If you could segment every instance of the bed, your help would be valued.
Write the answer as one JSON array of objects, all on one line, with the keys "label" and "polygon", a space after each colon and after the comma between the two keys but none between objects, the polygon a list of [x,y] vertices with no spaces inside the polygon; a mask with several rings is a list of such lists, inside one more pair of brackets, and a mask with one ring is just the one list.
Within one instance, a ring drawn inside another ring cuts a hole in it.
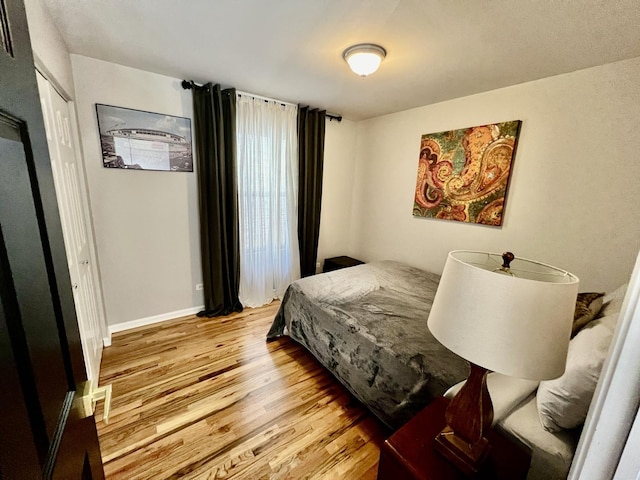
[{"label": "bed", "polygon": [[440,276],[395,261],[379,261],[305,278],[292,283],[288,288],[267,337],[271,339],[285,334],[305,347],[358,399],[372,411],[380,420],[393,429],[399,427],[436,397],[443,395],[450,386],[466,378],[468,371],[468,363],[444,347],[432,336],[427,327],[427,320]]},{"label": "bed", "polygon": [[[444,394],[450,398],[457,392],[468,373],[467,363],[437,342],[427,329],[426,322],[439,280],[439,276],[397,262],[386,261],[367,264],[302,279],[290,284],[267,337],[272,338],[286,334],[304,346],[383,422],[395,430],[434,398]],[[590,316],[593,320],[581,329],[570,342],[566,373],[561,378],[540,383],[491,373],[487,381],[494,408],[494,425],[508,435],[520,441],[532,451],[532,461],[527,480],[562,480],[567,476],[581,431],[615,327],[627,288],[626,283],[604,297]]]}]

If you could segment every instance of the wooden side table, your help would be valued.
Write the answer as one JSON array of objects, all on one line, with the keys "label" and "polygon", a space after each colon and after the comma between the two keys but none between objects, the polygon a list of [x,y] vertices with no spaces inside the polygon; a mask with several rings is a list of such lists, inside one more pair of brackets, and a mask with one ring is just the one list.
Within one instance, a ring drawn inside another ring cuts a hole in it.
[{"label": "wooden side table", "polygon": [[515,443],[493,428],[488,436],[492,449],[480,472],[472,477],[467,477],[435,450],[432,441],[445,425],[444,413],[449,402],[447,398],[441,397],[436,399],[389,438],[385,442],[381,450],[378,474],[378,480],[434,480],[455,479],[512,480],[525,479],[530,465],[531,455],[524,445]]}]

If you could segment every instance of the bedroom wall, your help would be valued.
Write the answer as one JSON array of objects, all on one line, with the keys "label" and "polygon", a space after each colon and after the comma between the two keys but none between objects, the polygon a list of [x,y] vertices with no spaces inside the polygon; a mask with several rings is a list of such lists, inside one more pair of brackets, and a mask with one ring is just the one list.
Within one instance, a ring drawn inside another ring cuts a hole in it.
[{"label": "bedroom wall", "polygon": [[[485,249],[499,252],[510,250],[521,256],[563,267],[581,278],[581,290],[611,290],[628,279],[640,245],[640,212],[637,207],[640,182],[640,159],[638,153],[640,142],[640,58],[623,61],[359,122],[357,134],[357,154],[350,240],[350,251],[368,261],[387,258],[400,260],[435,272],[441,272],[448,252],[454,249]],[[502,228],[412,217],[412,211],[420,139],[422,134],[516,119],[523,121]]]},{"label": "bedroom wall", "polygon": [[[102,168],[95,104],[100,103],[192,118],[192,101],[190,92],[183,90],[178,79],[168,77],[78,55],[71,55],[77,100],[77,107],[97,241],[108,322],[113,331],[141,323],[199,311],[203,303],[202,293],[195,290],[195,285],[202,282],[200,256],[196,173],[141,172]],[[324,258],[348,253],[350,210],[355,159],[356,123],[348,120],[327,122],[326,131],[322,213],[318,260],[320,264]]]},{"label": "bedroom wall", "polygon": [[355,155],[357,123],[343,118],[342,122],[332,121],[326,121],[325,142],[325,153],[323,177],[323,200],[321,210],[321,218],[317,261],[321,270],[325,258],[349,254],[349,235],[351,215],[351,209],[355,168]]},{"label": "bedroom wall", "polygon": [[95,107],[99,103],[192,118],[191,92],[181,89],[180,80],[77,55],[71,55],[76,95],[76,105],[87,173],[98,252],[100,260],[107,319],[110,326],[152,318],[157,316],[185,314],[197,310],[203,303],[202,292],[194,289],[201,280],[196,173],[137,171],[103,168]]},{"label": "bedroom wall", "polygon": [[30,37],[35,61],[37,66],[46,70],[46,76],[55,80],[57,88],[62,88],[68,97],[74,98],[74,87],[71,63],[68,49],[48,11],[41,0],[25,0],[25,9],[28,21]]}]

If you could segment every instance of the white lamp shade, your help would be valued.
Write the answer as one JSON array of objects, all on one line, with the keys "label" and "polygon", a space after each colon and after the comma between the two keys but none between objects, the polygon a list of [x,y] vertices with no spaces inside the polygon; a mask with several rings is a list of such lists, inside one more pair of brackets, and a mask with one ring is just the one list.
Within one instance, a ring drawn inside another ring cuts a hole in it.
[{"label": "white lamp shade", "polygon": [[449,253],[428,320],[428,327],[437,340],[449,349],[472,363],[506,375],[535,380],[558,378],[564,372],[579,281],[577,277],[561,269],[529,260],[516,258],[510,265],[513,276],[497,271],[502,264],[501,255],[475,251],[454,251]]},{"label": "white lamp shade", "polygon": [[358,44],[347,49],[343,52],[343,56],[353,72],[361,76],[367,76],[377,71],[382,61],[386,55],[386,51],[380,46],[372,44]]}]

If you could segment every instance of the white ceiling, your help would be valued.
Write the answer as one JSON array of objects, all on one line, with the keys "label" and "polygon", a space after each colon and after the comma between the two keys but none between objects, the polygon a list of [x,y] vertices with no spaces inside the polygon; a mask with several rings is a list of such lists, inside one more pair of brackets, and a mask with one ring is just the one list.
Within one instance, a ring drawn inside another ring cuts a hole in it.
[{"label": "white ceiling", "polygon": [[[69,48],[74,53],[179,78],[192,79],[200,83],[211,81],[252,93],[320,108],[358,120],[625,59],[640,56],[640,0],[44,0]],[[387,49],[388,54],[378,73],[363,79],[352,73],[340,55],[347,46],[364,42],[378,43]]]}]

